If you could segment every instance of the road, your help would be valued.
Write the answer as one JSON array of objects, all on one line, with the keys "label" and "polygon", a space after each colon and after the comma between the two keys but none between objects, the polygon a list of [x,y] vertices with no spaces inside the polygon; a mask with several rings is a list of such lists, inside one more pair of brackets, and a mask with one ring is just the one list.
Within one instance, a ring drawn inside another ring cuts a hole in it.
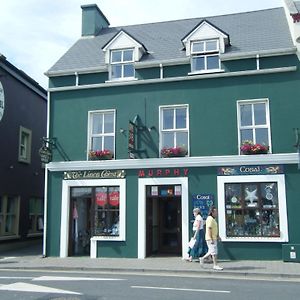
[{"label": "road", "polygon": [[121,299],[142,300],[160,299],[169,300],[195,299],[199,300],[203,299],[208,300],[253,300],[257,300],[261,299],[266,300],[299,299],[300,291],[300,286],[299,282],[293,282],[269,280],[260,280],[217,278],[183,277],[178,274],[171,274],[163,276],[152,275],[143,273],[137,274],[86,272],[68,272],[9,270],[0,270],[0,300],[7,300],[19,299],[26,300],[46,300],[50,299],[55,300],[79,300],[84,299],[89,300],[104,299],[114,300]]}]

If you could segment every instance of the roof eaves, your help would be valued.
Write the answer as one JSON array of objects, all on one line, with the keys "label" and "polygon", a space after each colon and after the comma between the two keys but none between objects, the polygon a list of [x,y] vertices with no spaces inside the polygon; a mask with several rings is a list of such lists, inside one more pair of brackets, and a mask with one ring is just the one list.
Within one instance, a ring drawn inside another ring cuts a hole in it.
[{"label": "roof eaves", "polygon": [[122,27],[106,44],[101,48],[104,49],[119,35],[123,32],[124,33],[134,40],[135,41],[141,45],[146,52],[148,51],[144,44],[142,43],[137,39],[130,34],[125,30]]}]

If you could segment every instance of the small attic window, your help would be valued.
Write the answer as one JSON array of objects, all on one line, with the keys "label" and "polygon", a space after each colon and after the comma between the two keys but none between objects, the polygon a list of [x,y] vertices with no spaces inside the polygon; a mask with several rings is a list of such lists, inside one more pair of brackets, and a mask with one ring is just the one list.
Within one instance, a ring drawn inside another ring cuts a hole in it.
[{"label": "small attic window", "polygon": [[220,70],[219,47],[219,40],[213,39],[214,40],[209,40],[195,41],[191,42],[191,69],[192,73],[206,72],[212,70]]},{"label": "small attic window", "polygon": [[110,80],[118,80],[123,79],[134,78],[135,74],[134,65],[134,49],[124,49],[120,50],[111,50],[110,63]]}]

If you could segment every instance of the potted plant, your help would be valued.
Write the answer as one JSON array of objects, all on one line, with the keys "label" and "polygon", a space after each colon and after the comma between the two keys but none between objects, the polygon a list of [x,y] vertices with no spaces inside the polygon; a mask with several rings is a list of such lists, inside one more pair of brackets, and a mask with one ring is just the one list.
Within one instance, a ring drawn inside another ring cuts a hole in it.
[{"label": "potted plant", "polygon": [[165,158],[168,157],[183,157],[187,155],[187,149],[183,147],[177,146],[179,147],[174,147],[168,148],[170,147],[165,147],[161,149],[161,156]]},{"label": "potted plant", "polygon": [[102,150],[90,150],[89,153],[89,160],[111,160],[113,158],[113,154],[110,150],[106,149]]},{"label": "potted plant", "polygon": [[244,141],[243,141],[242,145],[240,148],[241,153],[245,155],[265,154],[267,154],[269,151],[269,146],[262,144],[256,143],[255,145],[252,141],[246,140]]}]

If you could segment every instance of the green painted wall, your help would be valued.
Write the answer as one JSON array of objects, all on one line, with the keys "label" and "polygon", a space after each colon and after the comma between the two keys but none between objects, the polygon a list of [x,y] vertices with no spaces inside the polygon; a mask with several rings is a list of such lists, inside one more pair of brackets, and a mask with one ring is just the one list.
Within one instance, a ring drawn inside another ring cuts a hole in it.
[{"label": "green painted wall", "polygon": [[[127,129],[129,120],[133,120],[137,114],[141,117],[142,124],[148,127],[155,126],[155,130],[150,131],[140,131],[138,136],[140,149],[145,150],[140,157],[158,157],[159,125],[159,105],[188,104],[190,115],[190,156],[225,155],[238,155],[236,101],[249,99],[270,98],[270,108],[272,143],[273,153],[295,152],[293,128],[299,127],[298,120],[300,108],[300,102],[296,99],[293,91],[297,90],[300,77],[299,72],[292,72],[264,75],[222,78],[128,86],[117,86],[113,88],[106,88],[79,90],[51,93],[51,136],[56,137],[62,148],[71,160],[85,160],[87,148],[87,116],[89,110],[116,109],[116,158],[127,158],[127,132],[120,134],[120,128]],[[54,149],[54,160],[62,160],[61,156]]]},{"label": "green painted wall", "polygon": [[103,83],[108,80],[108,73],[106,72],[102,73],[88,74],[80,74],[79,77],[79,85],[86,85],[95,84],[99,84]]},{"label": "green painted wall", "polygon": [[59,256],[60,248],[60,235],[61,213],[61,202],[62,180],[62,172],[50,172],[48,177],[47,208],[47,230],[46,234],[47,238],[46,247],[46,256]]},{"label": "green painted wall", "polygon": [[69,75],[69,76],[51,77],[49,80],[49,88],[63,87],[66,86],[75,86],[76,82],[76,78],[75,75]]}]

